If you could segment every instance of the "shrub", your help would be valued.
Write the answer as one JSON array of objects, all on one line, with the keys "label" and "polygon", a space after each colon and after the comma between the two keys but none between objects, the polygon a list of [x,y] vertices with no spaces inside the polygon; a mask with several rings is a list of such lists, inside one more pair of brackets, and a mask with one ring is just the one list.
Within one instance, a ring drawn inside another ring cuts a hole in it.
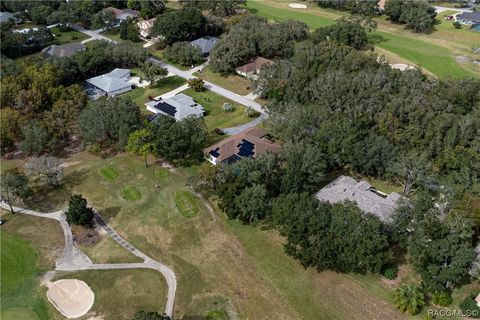
[{"label": "shrub", "polygon": [[470,296],[464,299],[460,305],[460,307],[464,313],[464,314],[473,318],[480,318],[480,308],[477,304],[475,300],[475,295],[470,295]]},{"label": "shrub", "polygon": [[187,81],[190,88],[194,90],[195,91],[199,92],[203,90],[204,81],[202,79],[198,78],[193,78]]},{"label": "shrub", "polygon": [[234,110],[234,108],[232,104],[227,102],[225,102],[222,106],[222,111],[227,112],[233,112]]},{"label": "shrub", "polygon": [[258,116],[259,114],[259,112],[258,112],[252,108],[251,107],[247,107],[245,111],[248,117],[253,118]]},{"label": "shrub", "polygon": [[383,272],[383,275],[386,279],[393,280],[397,278],[398,272],[398,267],[393,265],[386,266]]},{"label": "shrub", "polygon": [[224,135],[225,133],[219,128],[214,128],[212,131],[216,134],[220,135]]},{"label": "shrub", "polygon": [[411,315],[415,315],[415,314],[419,313],[425,304],[424,295],[416,286],[407,284],[403,284],[395,289],[394,297],[394,301],[395,305],[402,313],[407,312]]},{"label": "shrub", "polygon": [[461,29],[462,27],[461,23],[457,21],[455,21],[452,23],[455,28],[457,29]]},{"label": "shrub", "polygon": [[432,297],[433,303],[439,306],[447,307],[448,306],[452,303],[452,299],[449,292],[443,291],[439,292],[435,292]]}]

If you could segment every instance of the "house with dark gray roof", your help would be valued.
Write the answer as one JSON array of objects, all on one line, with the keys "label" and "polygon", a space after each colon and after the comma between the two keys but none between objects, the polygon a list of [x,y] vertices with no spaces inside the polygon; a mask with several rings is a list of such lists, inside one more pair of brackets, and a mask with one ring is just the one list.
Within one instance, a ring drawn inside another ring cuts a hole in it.
[{"label": "house with dark gray roof", "polygon": [[78,52],[83,51],[87,48],[84,44],[77,42],[72,42],[74,43],[69,43],[61,45],[54,45],[44,48],[41,52],[42,56],[46,58],[54,56],[57,57],[69,57],[73,55]]},{"label": "house with dark gray roof", "polygon": [[469,25],[473,25],[480,24],[480,12],[465,12],[465,11],[460,14],[459,14],[455,17],[456,21],[457,21],[463,24]]},{"label": "house with dark gray roof", "polygon": [[132,88],[132,83],[129,82],[130,78],[130,70],[117,68],[109,73],[95,77],[86,80],[87,84],[87,93],[91,98],[95,99],[101,96],[113,97],[126,92],[130,91]]},{"label": "house with dark gray roof", "polygon": [[156,114],[169,116],[174,117],[176,121],[180,121],[188,117],[194,116],[197,117],[202,117],[205,113],[203,106],[195,102],[193,98],[182,93],[180,93],[169,98],[156,101],[151,101],[145,104],[148,110]]},{"label": "house with dark gray roof", "polygon": [[315,194],[316,198],[322,201],[333,203],[339,203],[349,201],[356,203],[359,208],[364,212],[373,214],[385,222],[390,221],[390,217],[394,212],[402,196],[395,192],[388,194],[382,192],[373,187],[367,181],[358,181],[351,177],[345,176],[340,176]]},{"label": "house with dark gray roof", "polygon": [[190,42],[193,46],[198,48],[202,53],[205,56],[209,55],[210,52],[218,41],[220,39],[219,38],[211,36],[205,36],[203,37]]}]

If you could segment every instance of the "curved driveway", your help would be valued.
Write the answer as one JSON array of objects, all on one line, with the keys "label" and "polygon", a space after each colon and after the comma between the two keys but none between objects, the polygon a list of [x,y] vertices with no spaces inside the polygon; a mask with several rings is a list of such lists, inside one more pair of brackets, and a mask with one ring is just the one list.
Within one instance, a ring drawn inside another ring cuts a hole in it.
[{"label": "curved driveway", "polygon": [[[118,269],[126,269],[141,268],[152,269],[162,273],[166,280],[168,288],[167,297],[167,301],[165,309],[165,313],[173,319],[173,309],[177,283],[174,272],[167,266],[153,259],[134,247],[112,229],[98,212],[94,210],[95,215],[94,218],[99,225],[107,232],[110,237],[128,251],[145,261],[142,263],[126,263],[104,264],[94,264],[85,253],[75,247],[73,243],[73,237],[71,229],[66,220],[65,210],[58,211],[50,213],[43,213],[23,208],[13,207],[16,213],[21,213],[39,217],[57,220],[60,224],[64,233],[65,239],[65,245],[61,255],[56,260],[55,270],[62,271],[95,270]],[[5,202],[0,202],[0,207],[9,211],[9,207]]]}]

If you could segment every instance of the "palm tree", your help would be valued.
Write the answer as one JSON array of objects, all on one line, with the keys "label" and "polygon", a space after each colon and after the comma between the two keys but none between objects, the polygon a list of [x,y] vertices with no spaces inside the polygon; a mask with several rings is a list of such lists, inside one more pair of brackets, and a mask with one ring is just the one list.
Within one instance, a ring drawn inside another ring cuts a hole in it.
[{"label": "palm tree", "polygon": [[422,308],[425,304],[424,298],[424,294],[414,285],[408,284],[403,284],[395,289],[394,298],[394,302],[396,307],[403,313],[407,311],[411,315],[417,314]]}]

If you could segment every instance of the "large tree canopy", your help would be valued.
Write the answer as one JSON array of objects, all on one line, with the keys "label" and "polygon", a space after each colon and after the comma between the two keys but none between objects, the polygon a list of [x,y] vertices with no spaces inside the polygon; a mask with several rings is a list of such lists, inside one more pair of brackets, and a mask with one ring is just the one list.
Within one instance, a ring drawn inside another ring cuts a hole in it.
[{"label": "large tree canopy", "polygon": [[78,121],[80,132],[84,141],[89,144],[100,143],[104,143],[108,145],[115,145],[119,150],[123,150],[127,144],[130,133],[136,130],[141,125],[140,118],[140,112],[137,106],[129,99],[123,98],[106,99],[103,98],[89,103],[88,107],[80,114]]},{"label": "large tree canopy", "polygon": [[232,71],[237,67],[258,55],[268,58],[281,57],[288,57],[293,53],[294,41],[299,41],[305,39],[308,30],[306,25],[300,22],[288,20],[281,23],[270,23],[264,18],[253,15],[249,15],[240,22],[231,27],[228,33],[223,36],[210,53],[210,65],[216,71],[224,73]]},{"label": "large tree canopy", "polygon": [[160,36],[165,39],[166,43],[169,44],[180,41],[190,41],[202,36],[205,29],[206,19],[198,9],[191,7],[187,7],[177,11],[168,12],[158,16],[157,17],[152,28],[152,34],[156,36]]}]

